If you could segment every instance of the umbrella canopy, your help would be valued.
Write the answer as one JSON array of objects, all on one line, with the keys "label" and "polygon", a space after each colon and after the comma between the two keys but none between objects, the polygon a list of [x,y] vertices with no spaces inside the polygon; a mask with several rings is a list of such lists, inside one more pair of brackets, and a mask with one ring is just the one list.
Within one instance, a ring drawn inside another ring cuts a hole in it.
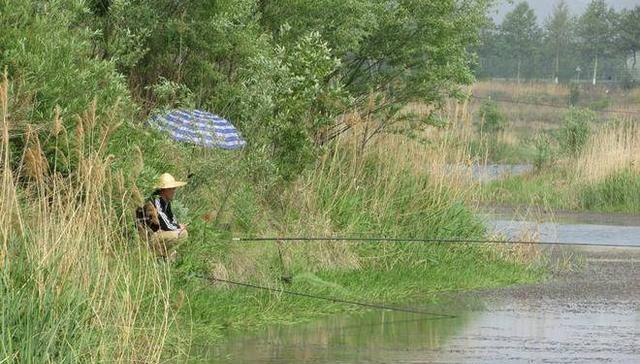
[{"label": "umbrella canopy", "polygon": [[235,150],[242,149],[247,143],[242,139],[238,131],[229,121],[209,112],[198,110],[173,110],[165,114],[152,116],[149,120],[149,123],[159,129],[170,134],[173,139],[182,142],[186,142],[210,148],[215,147],[230,150]]}]

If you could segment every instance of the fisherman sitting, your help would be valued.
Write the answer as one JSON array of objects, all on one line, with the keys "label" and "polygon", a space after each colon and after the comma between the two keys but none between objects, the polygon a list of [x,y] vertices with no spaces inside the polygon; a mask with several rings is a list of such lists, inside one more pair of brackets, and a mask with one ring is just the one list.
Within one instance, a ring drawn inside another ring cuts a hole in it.
[{"label": "fisherman sitting", "polygon": [[144,206],[136,211],[138,230],[142,238],[148,242],[151,248],[155,250],[157,254],[165,258],[174,259],[176,255],[175,248],[179,243],[188,237],[188,233],[185,225],[178,223],[171,209],[171,202],[174,198],[177,188],[184,186],[186,182],[176,181],[174,177],[168,173],[164,173],[159,178],[155,186],[155,190],[151,197],[145,202]]}]

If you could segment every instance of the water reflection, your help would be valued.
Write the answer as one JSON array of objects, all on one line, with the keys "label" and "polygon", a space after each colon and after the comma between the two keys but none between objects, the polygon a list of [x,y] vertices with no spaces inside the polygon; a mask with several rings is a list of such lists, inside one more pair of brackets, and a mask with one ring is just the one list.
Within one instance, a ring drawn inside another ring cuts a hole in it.
[{"label": "water reflection", "polygon": [[627,311],[567,312],[555,304],[546,305],[544,310],[532,310],[525,300],[518,300],[495,311],[481,312],[469,311],[457,319],[432,321],[411,318],[412,314],[376,312],[358,316],[331,318],[300,327],[273,327],[257,335],[235,337],[209,354],[212,361],[226,363],[461,363],[533,362],[583,363],[596,362],[636,363],[639,359],[637,344],[640,339],[640,320],[637,315]]},{"label": "water reflection", "polygon": [[212,361],[226,363],[335,363],[386,362],[399,360],[409,353],[431,351],[442,346],[464,328],[475,315],[472,311],[468,311],[453,319],[434,319],[430,317],[407,313],[385,312],[372,312],[349,316],[334,316],[305,325],[292,327],[282,326],[272,327],[256,335],[231,337],[226,344],[208,353]]},{"label": "water reflection", "polygon": [[530,172],[534,170],[533,165],[527,164],[474,164],[469,166],[462,164],[452,164],[447,166],[449,172],[454,175],[458,175],[467,176],[472,179],[481,182],[488,182],[512,176],[522,175]]}]

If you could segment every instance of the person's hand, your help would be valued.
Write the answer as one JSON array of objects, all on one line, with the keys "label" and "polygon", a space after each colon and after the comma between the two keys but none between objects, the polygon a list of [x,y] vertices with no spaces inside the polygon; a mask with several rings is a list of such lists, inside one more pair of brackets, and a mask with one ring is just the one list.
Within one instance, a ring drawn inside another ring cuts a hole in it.
[{"label": "person's hand", "polygon": [[185,224],[179,224],[180,231],[181,230],[186,231],[187,229],[187,225]]}]

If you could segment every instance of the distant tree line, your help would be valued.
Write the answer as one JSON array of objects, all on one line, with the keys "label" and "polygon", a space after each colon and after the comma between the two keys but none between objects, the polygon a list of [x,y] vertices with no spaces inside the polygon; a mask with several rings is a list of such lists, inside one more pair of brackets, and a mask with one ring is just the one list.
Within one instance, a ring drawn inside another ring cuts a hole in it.
[{"label": "distant tree line", "polygon": [[595,84],[604,81],[623,83],[637,82],[640,69],[637,58],[640,51],[640,6],[618,12],[608,6],[605,0],[592,0],[584,13],[575,16],[570,14],[566,0],[559,0],[550,16],[540,25],[533,10],[525,0],[519,3],[504,18],[499,26],[490,19],[481,32],[482,43],[478,50],[479,58],[477,73],[478,77],[507,78],[519,82],[526,79],[548,79],[557,82],[589,82]]}]

